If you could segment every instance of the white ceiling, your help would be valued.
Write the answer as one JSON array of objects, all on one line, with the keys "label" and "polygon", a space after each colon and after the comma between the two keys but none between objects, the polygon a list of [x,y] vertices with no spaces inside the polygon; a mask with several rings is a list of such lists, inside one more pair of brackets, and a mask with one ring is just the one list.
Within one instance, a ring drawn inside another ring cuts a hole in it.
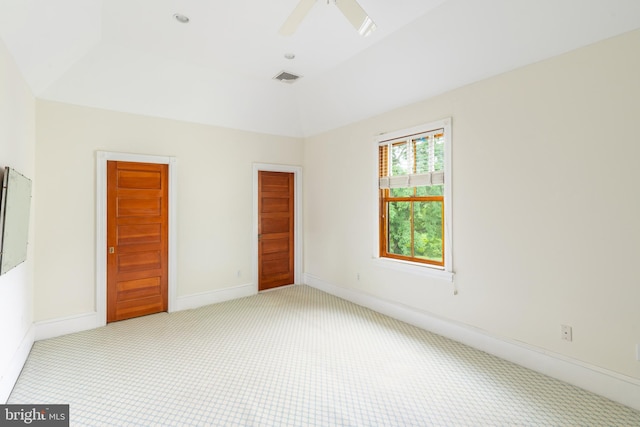
[{"label": "white ceiling", "polygon": [[[283,37],[277,32],[299,0],[0,0],[0,35],[38,98],[280,135],[309,136],[407,104],[640,27],[640,0],[358,0],[379,27],[370,37],[361,38],[333,3],[319,0],[293,36]],[[283,69],[304,76],[292,85],[271,79]],[[173,13],[183,13],[192,20],[187,25],[174,21]],[[295,60],[284,59],[284,53],[296,53]]]}]

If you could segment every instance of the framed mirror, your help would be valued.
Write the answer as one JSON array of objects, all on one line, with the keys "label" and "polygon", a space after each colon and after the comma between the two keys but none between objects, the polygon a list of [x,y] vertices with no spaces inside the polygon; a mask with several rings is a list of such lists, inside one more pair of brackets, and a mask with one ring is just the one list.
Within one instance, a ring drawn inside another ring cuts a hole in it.
[{"label": "framed mirror", "polygon": [[30,212],[32,184],[31,180],[11,168],[5,167],[3,175],[3,183],[0,204],[0,274],[3,274],[25,261],[27,256],[28,235]]}]

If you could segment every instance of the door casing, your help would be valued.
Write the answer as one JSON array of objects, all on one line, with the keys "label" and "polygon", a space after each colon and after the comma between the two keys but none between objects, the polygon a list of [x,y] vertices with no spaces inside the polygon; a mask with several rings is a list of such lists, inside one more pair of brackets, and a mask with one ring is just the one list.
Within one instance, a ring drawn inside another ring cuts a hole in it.
[{"label": "door casing", "polygon": [[168,313],[176,310],[177,261],[177,159],[173,157],[99,151],[96,154],[96,168],[97,172],[96,181],[96,291],[95,298],[98,326],[106,326],[107,314],[106,310],[107,262],[107,182],[107,161],[119,161],[166,164],[168,165],[169,181],[168,195],[169,199],[168,264]]},{"label": "door casing", "polygon": [[258,220],[259,216],[258,207],[258,171],[277,172],[285,172],[294,174],[294,284],[302,284],[302,253],[303,241],[302,206],[302,167],[296,166],[256,163],[253,163],[253,218],[252,249],[253,283],[257,294],[259,288],[258,265]]}]

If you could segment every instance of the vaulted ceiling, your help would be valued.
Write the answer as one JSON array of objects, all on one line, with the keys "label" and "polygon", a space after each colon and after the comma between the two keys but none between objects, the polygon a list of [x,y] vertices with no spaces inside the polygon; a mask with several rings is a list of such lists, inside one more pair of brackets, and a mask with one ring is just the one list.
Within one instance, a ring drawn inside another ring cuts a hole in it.
[{"label": "vaulted ceiling", "polygon": [[[310,136],[407,104],[640,27],[640,0],[358,0],[377,25],[377,30],[367,37],[360,37],[331,0],[318,0],[293,36],[281,36],[277,32],[299,1],[295,0],[0,0],[0,34],[37,98],[279,135]],[[282,70],[304,76],[293,84],[271,79]],[[176,12],[190,17],[189,24],[180,24],[173,17]],[[284,58],[287,53],[295,53],[295,59]]]}]

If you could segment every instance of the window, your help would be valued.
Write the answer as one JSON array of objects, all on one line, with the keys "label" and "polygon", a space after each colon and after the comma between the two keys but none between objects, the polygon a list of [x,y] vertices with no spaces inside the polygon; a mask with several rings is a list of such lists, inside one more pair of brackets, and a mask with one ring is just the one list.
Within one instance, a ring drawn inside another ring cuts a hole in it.
[{"label": "window", "polygon": [[391,134],[381,135],[378,140],[379,242],[380,257],[410,262],[450,271],[450,163],[449,159],[450,119]]}]

